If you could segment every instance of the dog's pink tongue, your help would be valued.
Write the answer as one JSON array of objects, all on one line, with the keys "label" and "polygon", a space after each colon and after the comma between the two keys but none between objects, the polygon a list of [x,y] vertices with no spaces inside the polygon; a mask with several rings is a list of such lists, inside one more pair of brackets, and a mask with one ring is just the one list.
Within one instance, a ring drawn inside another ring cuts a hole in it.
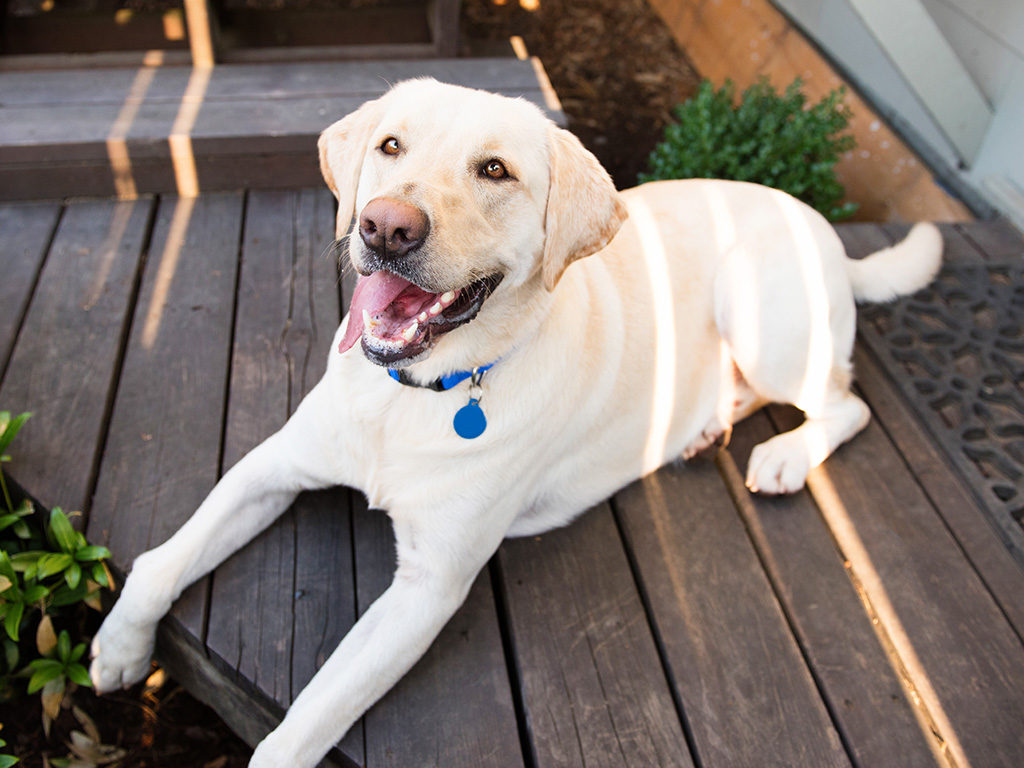
[{"label": "dog's pink tongue", "polygon": [[349,318],[346,332],[339,345],[339,352],[343,353],[350,349],[363,334],[363,310],[372,316],[384,311],[411,283],[405,279],[385,271],[379,271],[365,277],[361,275],[357,280],[349,310]]}]

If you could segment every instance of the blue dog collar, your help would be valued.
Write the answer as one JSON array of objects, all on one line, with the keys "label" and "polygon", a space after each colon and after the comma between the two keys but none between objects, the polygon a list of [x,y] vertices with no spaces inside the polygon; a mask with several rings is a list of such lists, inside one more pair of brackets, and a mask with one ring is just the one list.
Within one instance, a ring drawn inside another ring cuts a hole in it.
[{"label": "blue dog collar", "polygon": [[[394,380],[404,385],[413,387],[430,389],[436,391],[446,391],[453,388],[464,381],[473,377],[474,370],[453,372],[427,383],[423,384],[414,381],[405,373],[404,369],[387,369],[390,377]],[[492,363],[475,369],[476,373],[481,376],[496,364]]]},{"label": "blue dog collar", "polygon": [[426,384],[421,384],[411,380],[403,370],[388,369],[389,375],[396,381],[404,385],[441,391],[450,390],[467,379],[471,381],[468,403],[457,411],[453,419],[453,430],[463,439],[473,439],[481,435],[487,428],[487,421],[483,410],[480,405],[482,394],[481,382],[484,374],[496,363],[492,363],[469,371],[459,371],[451,373]]}]

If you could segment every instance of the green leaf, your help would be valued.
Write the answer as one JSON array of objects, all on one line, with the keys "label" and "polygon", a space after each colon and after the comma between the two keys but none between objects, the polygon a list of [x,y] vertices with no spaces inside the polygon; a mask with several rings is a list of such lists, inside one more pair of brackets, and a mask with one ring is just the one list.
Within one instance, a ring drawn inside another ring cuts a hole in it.
[{"label": "green leaf", "polygon": [[53,592],[50,599],[50,606],[56,608],[71,605],[77,603],[82,602],[89,592],[85,581],[82,581],[76,588],[72,589],[64,584]]},{"label": "green leaf", "polygon": [[106,570],[102,563],[96,563],[92,568],[92,575],[94,581],[104,587],[109,589],[111,585],[110,585]]},{"label": "green leaf", "polygon": [[9,606],[8,611],[4,619],[4,627],[7,634],[10,639],[16,642],[19,640],[19,629],[25,606],[24,602],[14,602]]},{"label": "green leaf", "polygon": [[7,665],[7,670],[12,671],[17,667],[20,660],[20,653],[18,644],[8,639],[4,639],[3,643],[5,660]]},{"label": "green leaf", "polygon": [[67,675],[72,681],[81,686],[86,687],[92,687],[92,681],[86,668],[82,664],[73,663],[67,666]]},{"label": "green leaf", "polygon": [[65,666],[70,661],[71,647],[71,641],[70,636],[67,630],[62,630],[59,634],[58,638],[57,651],[58,657]]},{"label": "green leaf", "polygon": [[31,417],[31,413],[22,413],[12,419],[9,412],[0,412],[0,455],[4,452],[13,440],[25,422]]},{"label": "green leaf", "polygon": [[90,545],[79,548],[74,555],[75,559],[80,562],[95,561],[103,559],[107,559],[111,557],[111,553],[106,547]]},{"label": "green leaf", "polygon": [[74,560],[71,554],[64,553],[60,554],[48,554],[40,558],[37,573],[37,578],[43,579],[63,571],[73,564]]},{"label": "green leaf", "polygon": [[68,518],[59,507],[55,507],[51,512],[49,528],[55,542],[64,553],[74,553],[79,547],[78,540],[79,535],[72,526]]},{"label": "green leaf", "polygon": [[31,695],[41,690],[46,684],[63,676],[64,674],[64,666],[59,662],[54,660],[44,659],[34,661],[29,665],[33,673],[28,684],[27,693]]},{"label": "green leaf", "polygon": [[17,576],[10,557],[5,550],[0,549],[0,574],[8,577],[13,582],[17,583]]},{"label": "green leaf", "polygon": [[82,579],[82,570],[79,564],[73,562],[65,571],[65,579],[69,587],[73,589],[77,588]]},{"label": "green leaf", "polygon": [[0,755],[0,768],[9,768],[13,766],[19,762],[19,758],[8,755]]},{"label": "green leaf", "polygon": [[35,584],[29,587],[24,591],[23,598],[24,602],[28,605],[32,605],[40,602],[46,598],[50,592],[49,588],[44,585]]},{"label": "green leaf", "polygon": [[71,662],[78,662],[82,657],[85,653],[87,647],[86,643],[78,643],[71,652],[70,659]]}]

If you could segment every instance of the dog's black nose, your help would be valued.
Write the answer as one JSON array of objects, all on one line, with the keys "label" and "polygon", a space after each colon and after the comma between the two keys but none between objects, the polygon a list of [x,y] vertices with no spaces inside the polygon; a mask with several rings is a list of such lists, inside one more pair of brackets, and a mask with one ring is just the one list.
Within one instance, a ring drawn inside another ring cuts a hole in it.
[{"label": "dog's black nose", "polygon": [[371,200],[364,208],[360,216],[359,227],[360,236],[367,247],[380,256],[386,258],[396,258],[403,257],[423,244],[429,230],[429,221],[425,213],[419,208],[411,204],[384,197]]}]

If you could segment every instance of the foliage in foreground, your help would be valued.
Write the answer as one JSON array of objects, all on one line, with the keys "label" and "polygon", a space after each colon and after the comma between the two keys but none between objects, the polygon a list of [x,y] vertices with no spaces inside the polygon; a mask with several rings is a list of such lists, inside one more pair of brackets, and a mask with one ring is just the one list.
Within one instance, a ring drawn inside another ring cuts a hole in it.
[{"label": "foliage in foreground", "polygon": [[[44,730],[57,717],[66,692],[76,686],[92,687],[83,659],[87,648],[88,607],[100,611],[100,589],[111,587],[112,579],[105,561],[111,555],[106,548],[89,545],[83,535],[74,529],[69,518],[60,508],[54,508],[47,518],[37,512],[29,498],[15,503],[0,469],[0,489],[4,498],[0,507],[0,639],[0,702],[9,701],[26,694],[41,696]],[[30,414],[15,416],[6,411],[0,412],[0,461],[7,462],[6,450]],[[0,754],[0,768],[12,765],[15,758]]]},{"label": "foliage in foreground", "polygon": [[640,183],[668,179],[715,178],[754,182],[783,190],[814,207],[832,221],[844,220],[857,210],[856,204],[843,201],[844,189],[835,177],[834,167],[840,156],[855,146],[853,136],[839,134],[848,127],[851,114],[843,102],[845,88],[835,89],[818,103],[808,108],[799,77],[779,95],[764,78],[747,89],[736,104],[734,84],[729,80],[717,91],[708,79],[702,82],[695,96],[673,110],[677,121],[666,127],[663,141],[657,145],[649,157],[647,173],[639,174]]}]

